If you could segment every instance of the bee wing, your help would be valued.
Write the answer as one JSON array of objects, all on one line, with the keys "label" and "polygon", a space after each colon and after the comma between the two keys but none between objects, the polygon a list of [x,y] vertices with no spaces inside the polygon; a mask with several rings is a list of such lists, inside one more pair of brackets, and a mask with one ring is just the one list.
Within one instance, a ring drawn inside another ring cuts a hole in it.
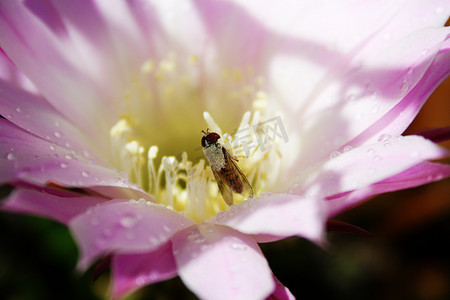
[{"label": "bee wing", "polygon": [[229,161],[241,180],[243,185],[243,190],[240,194],[244,199],[248,199],[253,197],[253,190],[248,180],[236,163],[235,161],[236,159],[229,154],[228,151],[224,151],[227,160]]},{"label": "bee wing", "polygon": [[233,204],[233,192],[230,186],[227,185],[226,182],[216,170],[212,169],[213,174],[215,178],[220,192],[225,202],[230,206]]}]

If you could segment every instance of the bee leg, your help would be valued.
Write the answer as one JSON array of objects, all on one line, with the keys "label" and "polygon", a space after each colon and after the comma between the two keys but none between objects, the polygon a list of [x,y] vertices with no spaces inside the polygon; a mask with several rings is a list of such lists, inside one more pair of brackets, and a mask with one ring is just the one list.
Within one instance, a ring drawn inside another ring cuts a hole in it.
[{"label": "bee leg", "polygon": [[230,156],[234,161],[238,162],[239,161],[237,157],[235,156],[230,154]]}]

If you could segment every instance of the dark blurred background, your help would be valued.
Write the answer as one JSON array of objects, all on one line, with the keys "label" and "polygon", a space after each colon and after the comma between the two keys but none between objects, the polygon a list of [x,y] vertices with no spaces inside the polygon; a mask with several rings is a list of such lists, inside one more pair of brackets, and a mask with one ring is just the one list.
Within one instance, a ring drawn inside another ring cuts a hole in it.
[{"label": "dark blurred background", "polygon": [[[368,230],[373,236],[366,236],[336,233],[329,233],[331,247],[325,251],[303,239],[293,238],[261,246],[275,275],[288,287],[298,299],[402,299],[431,300],[450,299],[450,179],[412,189],[378,196],[358,207],[339,215],[335,219],[345,221]],[[57,299],[101,299],[105,297],[108,286],[108,272],[92,283],[90,274],[76,274],[77,249],[66,228],[54,222],[34,217],[9,214],[0,212],[0,300]],[[450,79],[447,79],[431,97],[406,133],[410,134],[426,129],[449,126],[450,114]],[[127,299],[196,299],[177,278],[150,286],[132,295]],[[441,144],[450,149],[450,142]]]}]

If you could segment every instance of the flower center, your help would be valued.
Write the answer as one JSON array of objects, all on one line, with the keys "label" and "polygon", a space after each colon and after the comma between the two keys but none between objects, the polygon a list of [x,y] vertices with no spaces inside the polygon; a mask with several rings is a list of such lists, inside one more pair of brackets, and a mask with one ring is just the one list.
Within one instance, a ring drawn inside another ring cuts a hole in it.
[{"label": "flower center", "polygon": [[[220,71],[207,70],[195,55],[185,59],[177,58],[173,53],[158,61],[150,60],[142,65],[140,73],[133,78],[123,98],[123,113],[110,130],[111,146],[116,167],[129,175],[129,179],[151,194],[157,202],[182,213],[199,223],[228,208],[219,191],[211,169],[203,154],[201,143],[202,134],[200,130],[208,128],[221,136],[220,142],[230,153],[240,159],[237,163],[252,185],[255,194],[266,190],[269,180],[269,169],[281,157],[276,140],[271,140],[271,144],[261,147],[261,130],[258,126],[266,114],[267,99],[262,89],[262,80],[253,76],[251,70],[227,69]],[[236,202],[245,201],[237,196]],[[272,167],[270,171],[271,177],[275,173]]]}]

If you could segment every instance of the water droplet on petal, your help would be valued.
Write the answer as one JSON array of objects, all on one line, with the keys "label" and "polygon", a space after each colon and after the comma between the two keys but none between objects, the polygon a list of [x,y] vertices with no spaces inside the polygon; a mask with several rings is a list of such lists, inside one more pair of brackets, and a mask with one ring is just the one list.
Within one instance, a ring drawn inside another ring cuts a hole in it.
[{"label": "water droplet on petal", "polygon": [[401,92],[402,94],[406,93],[409,87],[408,83],[405,81],[404,80],[401,86]]},{"label": "water droplet on petal", "polygon": [[154,236],[152,236],[148,238],[148,242],[152,245],[157,245],[159,242],[158,238]]},{"label": "water droplet on petal", "polygon": [[375,154],[375,150],[374,150],[370,148],[368,150],[367,148],[366,154],[369,156],[373,156]]},{"label": "water droplet on petal", "polygon": [[17,107],[16,110],[16,112],[21,113],[22,113],[22,111],[20,107]]},{"label": "water droplet on petal", "polygon": [[81,175],[86,178],[89,177],[89,172],[85,171],[83,171],[82,170]]},{"label": "water droplet on petal", "polygon": [[195,243],[200,244],[205,242],[206,240],[204,237],[199,235],[194,241]]},{"label": "water droplet on petal", "polygon": [[243,250],[247,249],[247,246],[244,244],[238,243],[234,243],[231,245],[232,249],[239,250]]},{"label": "water droplet on petal", "polygon": [[125,228],[131,228],[135,226],[139,219],[134,216],[125,216],[120,219],[120,225],[124,227]]},{"label": "water droplet on petal", "polygon": [[66,163],[61,163],[60,166],[62,168],[68,168],[68,164]]},{"label": "water droplet on petal", "polygon": [[15,159],[16,159],[16,154],[12,152],[11,152],[7,154],[7,157],[6,155],[7,160],[11,161]]},{"label": "water droplet on petal", "polygon": [[83,149],[83,154],[86,158],[90,158],[91,156],[92,155],[88,152],[90,151],[84,150]]},{"label": "water droplet on petal", "polygon": [[65,157],[65,158],[69,160],[71,160],[75,157],[71,154],[67,154],[63,156]]},{"label": "water droplet on petal", "polygon": [[226,214],[223,212],[219,212],[216,216],[216,220],[220,220],[224,218]]},{"label": "water droplet on petal", "polygon": [[347,152],[353,149],[353,147],[349,145],[348,145],[344,147],[343,152]]},{"label": "water droplet on petal", "polygon": [[378,155],[374,156],[372,159],[374,160],[372,161],[378,162],[376,161],[381,161],[382,159],[382,157]]},{"label": "water droplet on petal", "polygon": [[141,277],[138,277],[135,281],[136,285],[141,286],[145,284],[146,282],[145,278]]},{"label": "water droplet on petal", "polygon": [[385,143],[389,141],[392,137],[391,135],[387,134],[383,134],[379,136],[378,141],[379,142],[383,142]]},{"label": "water droplet on petal", "polygon": [[435,178],[436,181],[442,180],[444,177],[444,175],[440,173],[438,174],[436,174],[434,178]]},{"label": "water droplet on petal", "polygon": [[426,48],[422,50],[422,55],[427,55],[429,51],[429,50],[430,49]]},{"label": "water droplet on petal", "polygon": [[60,138],[61,137],[61,133],[57,131],[56,132],[55,130],[54,135],[56,138]]},{"label": "water droplet on petal", "polygon": [[119,172],[117,176],[118,180],[123,181],[128,181],[128,173],[124,172]]},{"label": "water droplet on petal", "polygon": [[51,151],[55,151],[56,150],[55,146],[51,145],[50,144],[49,148]]},{"label": "water droplet on petal", "polygon": [[330,155],[330,159],[333,159],[341,155],[342,154],[338,151],[333,151]]}]

